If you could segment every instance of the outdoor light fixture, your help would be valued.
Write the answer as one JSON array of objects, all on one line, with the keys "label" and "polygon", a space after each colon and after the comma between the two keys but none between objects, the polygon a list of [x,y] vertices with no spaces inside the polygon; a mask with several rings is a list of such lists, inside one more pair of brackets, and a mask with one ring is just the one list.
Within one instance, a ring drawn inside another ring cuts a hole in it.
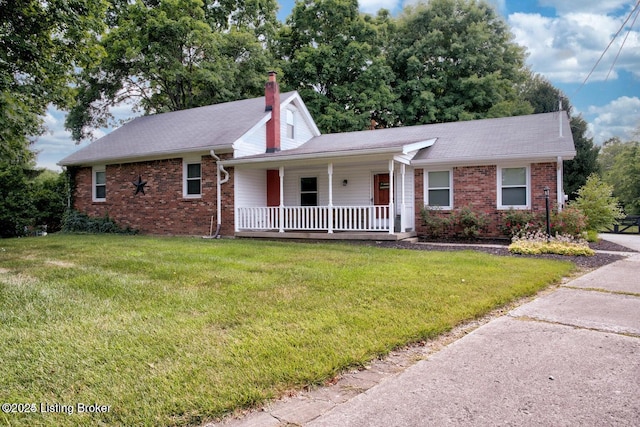
[{"label": "outdoor light fixture", "polygon": [[550,225],[550,214],[549,197],[550,189],[547,185],[544,188],[545,201],[546,213],[546,227],[547,241],[549,241],[551,236]]},{"label": "outdoor light fixture", "polygon": [[345,178],[342,183],[343,186],[347,186],[348,182],[347,178],[346,180]]}]

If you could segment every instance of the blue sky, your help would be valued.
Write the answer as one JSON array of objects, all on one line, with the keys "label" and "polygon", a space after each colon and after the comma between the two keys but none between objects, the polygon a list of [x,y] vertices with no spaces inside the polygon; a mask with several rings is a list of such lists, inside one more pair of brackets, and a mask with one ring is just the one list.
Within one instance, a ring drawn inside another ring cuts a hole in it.
[{"label": "blue sky", "polygon": [[[580,113],[589,124],[589,134],[598,145],[611,137],[617,136],[624,140],[639,139],[633,133],[640,128],[640,17],[629,33],[632,18],[611,46],[584,86],[582,84],[615,34],[639,0],[490,0],[509,25],[517,43],[525,47],[528,53],[527,64],[535,72],[543,75],[567,95],[576,113]],[[51,109],[44,120],[50,131],[39,138],[33,147],[38,153],[38,166],[59,170],[55,163],[86,144],[76,145],[64,127],[64,112]],[[390,9],[395,16],[407,5],[417,3],[412,0],[360,0],[360,11],[374,14],[381,8]],[[284,21],[293,7],[293,0],[280,0],[279,18]],[[129,106],[123,105],[112,111],[118,119],[134,116]],[[96,136],[104,135],[108,130],[102,129],[95,132]],[[610,74],[610,69],[618,52],[620,53]],[[621,45],[626,36],[626,41],[621,51]]]}]

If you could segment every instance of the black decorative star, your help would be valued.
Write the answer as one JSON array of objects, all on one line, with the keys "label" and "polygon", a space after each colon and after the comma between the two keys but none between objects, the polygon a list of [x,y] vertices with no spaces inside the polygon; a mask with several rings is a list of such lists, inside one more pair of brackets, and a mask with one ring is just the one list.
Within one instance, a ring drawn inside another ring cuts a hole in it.
[{"label": "black decorative star", "polygon": [[136,187],[134,195],[136,195],[140,192],[144,195],[145,193],[144,188],[147,183],[147,181],[142,181],[142,179],[140,175],[137,180],[138,181],[133,181],[132,184]]}]

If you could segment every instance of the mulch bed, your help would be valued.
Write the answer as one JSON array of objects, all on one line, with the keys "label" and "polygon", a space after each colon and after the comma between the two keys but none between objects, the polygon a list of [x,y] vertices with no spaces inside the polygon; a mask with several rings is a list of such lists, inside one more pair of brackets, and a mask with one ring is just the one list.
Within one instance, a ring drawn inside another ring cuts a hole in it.
[{"label": "mulch bed", "polygon": [[[508,251],[509,240],[504,239],[495,239],[497,240],[460,241],[434,242],[424,241],[417,243],[382,241],[371,242],[374,246],[416,250],[449,251],[472,250],[502,256],[543,258],[550,259],[567,260],[573,262],[582,270],[592,270],[625,258],[625,256],[621,255],[605,253],[597,253],[593,256],[537,255],[523,255],[513,254]],[[628,252],[636,252],[631,249],[605,240],[600,240],[599,242],[588,244],[591,248],[597,251]],[[496,245],[500,247],[488,247],[479,245]]]}]

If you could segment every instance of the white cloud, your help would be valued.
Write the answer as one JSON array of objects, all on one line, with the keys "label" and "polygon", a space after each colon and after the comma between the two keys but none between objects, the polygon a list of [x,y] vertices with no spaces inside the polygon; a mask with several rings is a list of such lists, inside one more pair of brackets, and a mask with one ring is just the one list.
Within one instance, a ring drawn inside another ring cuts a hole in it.
[{"label": "white cloud", "polygon": [[[568,83],[582,83],[596,63],[622,23],[623,18],[589,13],[578,12],[552,17],[547,17],[536,14],[514,13],[507,18],[517,43],[527,48],[529,55],[527,62],[533,70],[544,75],[552,81]],[[625,32],[617,38],[588,80],[592,82],[606,80],[611,66],[615,62],[615,66],[609,79],[617,79],[617,71],[625,70],[640,77],[640,32],[632,30],[616,62],[615,58],[624,40]]]},{"label": "white cloud", "polygon": [[634,134],[640,126],[640,97],[634,97],[622,96],[612,101],[604,106],[590,106],[585,115],[591,118],[590,123],[590,130],[593,135],[595,143],[600,144],[612,137],[616,136],[623,140],[630,140],[634,139]]}]

